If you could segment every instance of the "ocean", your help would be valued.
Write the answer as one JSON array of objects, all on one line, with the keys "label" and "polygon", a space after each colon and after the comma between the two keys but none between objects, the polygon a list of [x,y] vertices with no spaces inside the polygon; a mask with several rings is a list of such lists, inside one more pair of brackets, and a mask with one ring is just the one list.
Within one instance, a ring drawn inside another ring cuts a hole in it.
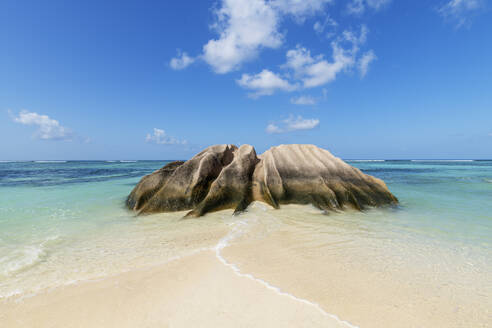
[{"label": "ocean", "polygon": [[[408,306],[407,313],[417,310],[418,297],[431,308],[439,307],[455,314],[458,321],[474,315],[472,322],[483,322],[490,314],[492,281],[492,161],[472,160],[346,160],[366,173],[382,179],[400,202],[399,207],[344,213],[324,213],[310,206],[288,205],[278,211],[256,202],[243,214],[232,217],[232,211],[215,212],[198,219],[182,219],[184,212],[137,216],[124,207],[126,197],[141,177],[165,165],[169,161],[0,161],[0,299],[17,301],[62,286],[103,279],[125,272],[156,266],[207,249],[215,249],[219,260],[237,271],[251,273],[279,289],[337,311],[329,311],[343,318],[345,308],[334,301],[335,297],[344,298],[348,292],[332,284],[335,279],[349,279],[354,286],[350,293],[367,302],[382,290],[397,288],[401,296],[394,296],[394,304]],[[358,288],[367,278],[371,276],[371,288]],[[348,310],[344,317],[358,317]]]}]

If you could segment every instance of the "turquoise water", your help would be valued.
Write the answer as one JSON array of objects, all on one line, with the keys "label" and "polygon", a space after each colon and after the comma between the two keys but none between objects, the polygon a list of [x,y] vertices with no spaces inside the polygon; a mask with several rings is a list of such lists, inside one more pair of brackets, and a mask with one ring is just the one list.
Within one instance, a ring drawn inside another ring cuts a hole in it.
[{"label": "turquoise water", "polygon": [[347,161],[368,174],[375,176],[384,180],[391,191],[399,198],[401,206],[390,221],[392,226],[397,227],[403,232],[414,233],[427,238],[435,238],[457,243],[487,247],[492,246],[492,161],[429,161],[417,160],[414,161],[356,162]]},{"label": "turquoise water", "polygon": [[[202,247],[211,247],[217,241],[210,239],[187,241],[186,237],[201,229],[220,228],[225,218],[213,214],[198,220],[180,221],[182,214],[158,215],[136,217],[124,207],[124,199],[141,177],[165,165],[166,161],[109,161],[47,162],[0,162],[0,297],[33,293],[43,289],[87,279],[93,279],[162,262],[174,256]],[[402,204],[398,208],[371,212],[359,216],[355,215],[319,216],[320,220],[344,225],[344,232],[358,238],[389,238],[401,241],[409,240],[414,244],[437,245],[461,252],[485,265],[491,264],[492,218],[492,161],[347,161],[366,173],[383,179]],[[302,222],[302,217],[295,217]]]}]

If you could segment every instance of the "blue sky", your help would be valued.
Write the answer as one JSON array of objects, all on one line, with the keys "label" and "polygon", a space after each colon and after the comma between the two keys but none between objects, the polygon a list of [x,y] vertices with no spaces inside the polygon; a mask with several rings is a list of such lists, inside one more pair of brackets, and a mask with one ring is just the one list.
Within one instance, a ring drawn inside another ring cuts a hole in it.
[{"label": "blue sky", "polygon": [[207,145],[220,143],[253,144],[259,153],[280,143],[314,143],[344,158],[492,158],[492,22],[490,2],[483,0],[406,1],[396,0],[327,0],[109,1],[33,1],[3,0],[0,6],[0,160],[53,159],[187,159]]}]

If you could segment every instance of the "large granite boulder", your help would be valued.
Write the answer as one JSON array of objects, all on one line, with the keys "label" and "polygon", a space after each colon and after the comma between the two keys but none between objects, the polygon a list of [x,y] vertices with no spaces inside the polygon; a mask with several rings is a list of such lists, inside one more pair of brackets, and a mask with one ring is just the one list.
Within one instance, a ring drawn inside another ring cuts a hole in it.
[{"label": "large granite boulder", "polygon": [[396,204],[398,200],[390,192],[383,181],[363,173],[358,169],[349,165],[342,160],[334,156],[328,151],[312,145],[294,145],[283,145],[271,148],[259,156],[260,161],[256,167],[252,178],[253,182],[252,187],[253,199],[265,202],[276,208],[281,204],[295,203],[300,204],[311,204],[321,209],[328,210],[342,210],[347,207],[359,210],[369,207],[373,207]]},{"label": "large granite boulder", "polygon": [[229,208],[242,212],[253,200],[262,201],[276,208],[283,204],[311,204],[322,210],[331,211],[343,210],[348,208],[361,210],[365,208],[398,204],[398,200],[390,192],[383,181],[365,174],[336,157],[328,151],[312,145],[283,145],[271,148],[258,157],[252,145],[243,145],[239,148],[233,145],[217,145],[209,147],[186,162],[173,162],[143,178],[127,198],[127,207],[139,213],[150,213],[189,210],[188,216],[201,216],[209,212]]}]

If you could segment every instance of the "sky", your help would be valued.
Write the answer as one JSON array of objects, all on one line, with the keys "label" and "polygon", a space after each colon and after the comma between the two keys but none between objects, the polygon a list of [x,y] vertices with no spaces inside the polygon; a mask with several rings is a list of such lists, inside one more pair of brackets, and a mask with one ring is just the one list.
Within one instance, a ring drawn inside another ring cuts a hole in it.
[{"label": "sky", "polygon": [[211,144],[252,144],[259,154],[274,145],[291,143],[314,144],[346,159],[492,159],[492,2],[485,0],[404,1],[400,0],[226,0],[69,1],[2,0],[0,6],[0,160],[70,159],[74,160],[121,159],[187,159]]}]

